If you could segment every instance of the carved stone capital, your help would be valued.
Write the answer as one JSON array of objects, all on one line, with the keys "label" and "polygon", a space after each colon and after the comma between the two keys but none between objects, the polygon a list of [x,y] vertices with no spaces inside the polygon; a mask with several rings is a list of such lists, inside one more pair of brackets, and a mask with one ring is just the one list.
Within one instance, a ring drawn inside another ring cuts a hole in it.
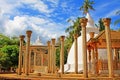
[{"label": "carved stone capital", "polygon": [[50,41],[47,42],[48,46],[50,46]]},{"label": "carved stone capital", "polygon": [[25,37],[24,35],[20,35],[20,40],[23,41]]},{"label": "carved stone capital", "polygon": [[32,37],[31,36],[32,32],[31,30],[27,30],[26,33],[28,38]]},{"label": "carved stone capital", "polygon": [[80,20],[80,24],[82,27],[86,27],[88,20],[87,18],[81,18]]},{"label": "carved stone capital", "polygon": [[94,38],[94,32],[90,32],[90,34],[89,32],[90,38]]},{"label": "carved stone capital", "polygon": [[53,38],[54,39],[50,39],[52,40],[52,44],[55,45],[55,39]]},{"label": "carved stone capital", "polygon": [[111,18],[104,18],[102,19],[104,26],[110,27],[108,26],[110,26]]},{"label": "carved stone capital", "polygon": [[78,34],[74,34],[74,38],[75,40],[78,36]]},{"label": "carved stone capital", "polygon": [[64,41],[65,37],[66,36],[61,36],[60,39],[62,41]]}]

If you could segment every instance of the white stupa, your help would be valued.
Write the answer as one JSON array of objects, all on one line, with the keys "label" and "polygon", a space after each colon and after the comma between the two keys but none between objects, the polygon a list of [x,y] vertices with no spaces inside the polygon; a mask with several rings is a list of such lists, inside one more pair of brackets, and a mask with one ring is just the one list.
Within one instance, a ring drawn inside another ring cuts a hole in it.
[{"label": "white stupa", "polygon": [[43,43],[41,41],[40,36],[38,36],[34,44],[32,45],[43,45]]},{"label": "white stupa", "polygon": [[[74,41],[73,43],[70,50],[68,54],[67,62],[64,66],[65,70],[64,68],[64,72],[74,72],[75,70],[75,64],[74,51],[74,44],[75,46]],[[86,28],[86,33],[87,41],[90,39],[89,32],[95,32],[95,37],[99,32],[99,30],[96,26],[95,28],[94,22],[92,18],[88,12],[86,16],[86,17],[88,20]],[[78,39],[78,72],[81,72],[83,69],[83,56],[82,53],[83,55],[82,48],[82,36],[79,36]],[[101,49],[100,51],[99,49],[100,53],[102,53]],[[106,50],[104,51],[103,49],[103,52],[106,52]],[[61,73],[61,70],[60,71]]]}]

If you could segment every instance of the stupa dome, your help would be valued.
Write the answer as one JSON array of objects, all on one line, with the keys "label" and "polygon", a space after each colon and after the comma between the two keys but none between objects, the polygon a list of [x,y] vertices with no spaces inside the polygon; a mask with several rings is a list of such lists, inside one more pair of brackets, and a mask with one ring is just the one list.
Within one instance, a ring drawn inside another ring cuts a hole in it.
[{"label": "stupa dome", "polygon": [[43,45],[43,43],[41,41],[40,36],[38,36],[34,44],[35,45]]}]

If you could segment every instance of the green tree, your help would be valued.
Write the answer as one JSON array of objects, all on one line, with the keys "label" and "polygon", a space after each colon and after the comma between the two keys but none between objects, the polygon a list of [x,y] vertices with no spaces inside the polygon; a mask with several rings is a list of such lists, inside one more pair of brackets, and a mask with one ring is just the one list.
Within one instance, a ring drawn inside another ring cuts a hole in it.
[{"label": "green tree", "polygon": [[101,18],[100,18],[98,22],[98,24],[99,25],[95,24],[99,29],[99,31],[105,30],[105,27]]},{"label": "green tree", "polygon": [[80,8],[81,12],[82,10],[84,15],[85,14],[89,12],[89,10],[95,10],[92,5],[94,4],[94,1],[86,0],[84,0],[83,4]]},{"label": "green tree", "polygon": [[0,52],[0,63],[1,67],[5,69],[9,69],[9,68],[12,63],[11,64],[10,58],[7,53],[4,53]]},{"label": "green tree", "polygon": [[10,38],[2,34],[0,34],[0,48],[5,45],[9,45],[11,42],[10,43]]},{"label": "green tree", "polygon": [[11,37],[11,38],[2,34],[0,34],[0,63],[1,67],[6,68],[4,69],[8,69],[10,67],[17,66],[18,62],[18,58],[19,46],[19,38],[17,37]]},{"label": "green tree", "polygon": [[19,37],[13,36],[15,37],[11,37],[11,38],[10,41],[11,39],[11,44],[14,45],[18,45],[19,47]]},{"label": "green tree", "polygon": [[[59,68],[60,66],[60,48],[61,50],[60,46],[59,44],[59,46],[56,50],[56,64]],[[64,46],[64,65],[67,61],[67,57],[68,55],[67,48],[68,47]]]},{"label": "green tree", "polygon": [[68,35],[66,38],[65,42],[66,46],[70,46],[67,48],[70,48],[74,40],[73,34],[78,34],[79,37],[81,34],[80,30],[81,32],[81,27],[79,23],[80,17],[79,17],[75,20],[73,20],[69,19],[68,22],[72,22],[72,25],[71,25],[64,31],[69,34]]},{"label": "green tree", "polygon": [[[120,19],[116,19],[118,20],[115,20],[114,25],[116,25],[120,23]],[[119,9],[116,13],[116,15],[120,16],[120,11]]]},{"label": "green tree", "polygon": [[[1,48],[1,51],[3,55],[2,58],[0,59],[0,61],[4,61],[4,62],[2,62],[2,64],[7,64],[7,66],[4,67],[13,67],[18,65],[18,54],[19,54],[19,50],[17,45],[5,45],[4,47]],[[4,58],[5,60],[3,60]],[[2,60],[1,59],[2,59]],[[4,65],[3,66],[4,66]]]},{"label": "green tree", "polygon": [[11,37],[11,38],[2,34],[0,34],[0,48],[5,45],[19,45],[19,38],[17,37]]}]

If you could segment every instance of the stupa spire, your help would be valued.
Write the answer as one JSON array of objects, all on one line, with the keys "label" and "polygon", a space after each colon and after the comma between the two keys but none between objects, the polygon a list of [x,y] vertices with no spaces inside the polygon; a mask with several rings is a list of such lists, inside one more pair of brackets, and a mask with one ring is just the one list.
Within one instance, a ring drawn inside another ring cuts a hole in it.
[{"label": "stupa spire", "polygon": [[37,36],[37,38],[35,42],[35,45],[43,45],[43,43],[41,41],[40,36]]},{"label": "stupa spire", "polygon": [[99,29],[96,27],[95,26],[94,21],[90,14],[88,13],[87,12],[86,17],[88,20],[86,27],[86,31],[87,33],[92,32],[99,33]]}]

